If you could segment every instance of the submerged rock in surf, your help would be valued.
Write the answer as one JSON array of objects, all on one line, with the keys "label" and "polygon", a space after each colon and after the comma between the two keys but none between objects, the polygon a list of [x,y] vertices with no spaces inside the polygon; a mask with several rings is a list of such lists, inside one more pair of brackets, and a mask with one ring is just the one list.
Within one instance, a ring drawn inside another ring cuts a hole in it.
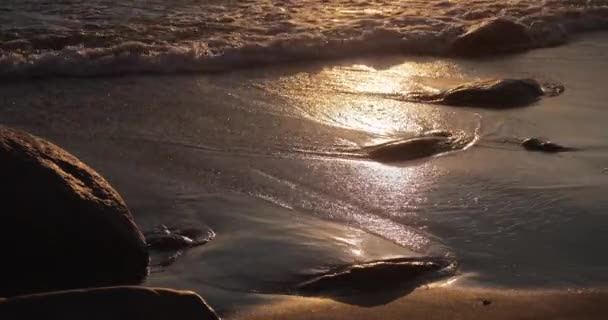
[{"label": "submerged rock in surf", "polygon": [[549,23],[538,21],[535,22],[530,25],[530,32],[536,42],[537,46],[542,47],[550,47],[562,45],[568,42],[569,38],[568,33],[566,29],[562,24],[558,23]]},{"label": "submerged rock in surf", "polygon": [[455,274],[456,268],[456,263],[452,259],[437,257],[420,257],[416,258],[399,258],[383,260],[335,268],[324,274],[302,283],[297,288],[297,294],[312,296],[333,296],[348,295],[401,288],[405,286],[414,288],[423,283]]},{"label": "submerged rock in surf", "polygon": [[215,233],[210,228],[180,227],[168,227],[165,225],[161,225],[148,232],[144,233],[147,245],[153,251],[160,252],[164,254],[155,265],[167,266],[173,263],[182,254],[185,249],[203,245],[215,238]]},{"label": "submerged rock in surf", "polygon": [[506,79],[492,80],[488,80],[466,83],[450,89],[437,93],[418,92],[408,95],[408,100],[420,102],[434,103],[455,106],[462,106],[492,108],[496,109],[523,106],[533,103],[543,96],[556,96],[562,93],[566,89],[560,84],[547,83],[543,84],[533,79]]},{"label": "submerged rock in surf", "polygon": [[548,153],[553,153],[573,151],[577,150],[576,148],[566,147],[549,141],[545,141],[537,138],[530,138],[522,141],[521,146],[529,151],[536,151]]},{"label": "submerged rock in surf", "polygon": [[74,156],[50,142],[25,132],[0,126],[0,182],[0,196],[2,207],[0,218],[3,230],[0,234],[0,251],[2,255],[0,266],[0,296],[9,296],[76,288],[136,284],[144,280],[148,271],[149,255],[144,239],[123,200],[104,178]]},{"label": "submerged rock in surf", "polygon": [[424,134],[418,137],[411,138],[392,141],[376,145],[364,147],[363,151],[367,157],[373,160],[385,163],[408,161],[428,157],[448,152],[462,149],[471,143],[472,139],[455,135],[447,131],[433,131]]},{"label": "submerged rock in surf", "polygon": [[477,56],[524,51],[534,46],[534,41],[532,36],[528,27],[522,24],[503,18],[496,18],[484,21],[472,27],[466,32],[455,39],[451,45],[451,49],[454,54],[464,56]]},{"label": "submerged rock in surf", "polygon": [[218,320],[219,318],[213,309],[199,296],[195,292],[132,286],[126,287],[109,287],[63,291],[21,296],[4,300],[0,299],[0,319],[56,319],[69,320],[92,319],[145,319],[149,320],[162,319],[179,319]]}]

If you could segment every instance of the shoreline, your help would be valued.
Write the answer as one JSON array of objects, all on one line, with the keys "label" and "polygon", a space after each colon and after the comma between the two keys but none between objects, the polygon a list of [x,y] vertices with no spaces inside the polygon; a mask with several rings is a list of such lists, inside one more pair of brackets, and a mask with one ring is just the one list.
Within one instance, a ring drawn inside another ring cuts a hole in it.
[{"label": "shoreline", "polygon": [[162,3],[145,6],[133,0],[118,5],[77,3],[40,5],[37,0],[8,1],[0,10],[7,13],[0,20],[0,157],[6,159],[3,169],[7,230],[0,237],[7,263],[0,265],[0,318],[67,318],[190,319],[230,320],[605,319],[608,315],[608,256],[602,254],[608,241],[608,131],[603,129],[608,117],[608,90],[602,88],[608,67],[608,0],[482,1],[419,0],[360,2],[343,0],[298,2],[250,1],[246,4],[231,1]]},{"label": "shoreline", "polygon": [[[445,59],[464,59],[472,61],[481,61],[516,55],[534,51],[571,45],[580,40],[598,33],[608,33],[608,27],[601,23],[593,26],[584,26],[577,20],[543,26],[540,30],[533,30],[533,25],[523,24],[532,40],[528,45],[518,49],[509,49],[509,43],[505,44],[506,50],[499,50],[493,53],[481,52],[472,55],[459,53],[453,47],[457,36],[437,34],[426,39],[410,38],[401,34],[397,37],[389,32],[374,37],[372,33],[361,39],[322,39],[313,45],[300,47],[301,51],[294,51],[287,40],[276,40],[265,46],[253,45],[231,48],[219,54],[212,54],[193,44],[184,47],[176,44],[167,45],[166,47],[138,42],[128,42],[106,47],[91,47],[68,46],[58,50],[44,51],[40,53],[29,53],[5,51],[0,47],[0,84],[21,81],[25,82],[61,78],[81,79],[132,76],[161,76],[184,75],[205,76],[222,75],[238,71],[291,66],[308,67],[319,64],[336,64],[344,60],[355,60],[359,59],[378,60],[393,56]],[[494,18],[486,18],[467,25],[460,26],[463,35]],[[371,42],[378,36],[381,40],[376,45],[370,46],[360,44]],[[519,19],[507,16],[507,20],[519,24]],[[568,28],[563,26],[568,23],[573,24]],[[547,33],[541,37],[538,33]],[[473,49],[478,45],[473,43]],[[590,14],[589,19],[595,16]]]},{"label": "shoreline", "polygon": [[[322,55],[304,58],[296,56],[288,56],[284,59],[267,60],[263,61],[254,58],[260,55],[253,55],[254,59],[249,61],[245,60],[238,64],[230,64],[235,58],[228,55],[226,61],[221,61],[226,56],[218,56],[210,58],[199,66],[188,68],[165,69],[156,64],[140,70],[113,70],[111,64],[107,66],[100,66],[103,71],[90,73],[79,71],[74,72],[70,71],[45,74],[31,74],[22,70],[18,72],[14,70],[4,74],[1,66],[4,61],[0,60],[0,86],[11,86],[17,84],[43,83],[56,80],[74,81],[85,80],[93,81],[103,79],[119,79],[146,78],[150,77],[159,78],[176,77],[197,79],[203,77],[228,77],[232,74],[256,74],[268,72],[272,73],[278,70],[309,70],[321,68],[327,66],[339,66],[354,62],[368,62],[372,64],[380,63],[382,68],[386,67],[384,61],[389,61],[393,66],[409,59],[416,61],[431,59],[458,61],[462,63],[469,64],[492,62],[502,59],[512,59],[542,51],[574,46],[578,43],[589,39],[608,36],[608,28],[597,28],[592,30],[579,31],[569,35],[567,41],[556,44],[541,45],[518,51],[475,56],[462,56],[450,53],[449,51],[431,52],[411,50],[404,51],[398,50],[389,50],[381,53],[375,52],[354,53],[353,51],[347,51],[343,54]],[[89,68],[98,68],[92,64],[85,67]],[[74,65],[74,70],[78,70],[78,65]],[[139,62],[146,64],[143,60]]]},{"label": "shoreline", "polygon": [[[468,123],[468,111],[428,106],[409,106],[402,108],[397,102],[368,99],[377,103],[386,103],[387,109],[395,113],[395,117],[378,117],[375,122],[363,123],[356,122],[369,116],[383,113],[374,113],[374,109],[363,104],[366,99],[364,95],[359,100],[363,109],[354,109],[349,105],[341,105],[342,101],[330,101],[310,105],[329,106],[324,111],[344,111],[352,117],[341,117],[339,112],[326,119],[322,113],[317,114],[308,109],[300,115],[298,109],[276,110],[285,101],[275,98],[263,101],[255,87],[249,85],[251,80],[254,84],[281,84],[278,79],[282,75],[296,73],[297,66],[261,69],[228,76],[224,78],[207,78],[204,74],[195,80],[151,77],[142,77],[136,81],[132,79],[115,79],[92,81],[83,86],[77,81],[60,81],[31,96],[25,93],[35,91],[24,85],[24,94],[10,92],[11,86],[5,87],[7,100],[18,101],[6,111],[8,122],[54,138],[92,164],[115,183],[131,207],[135,209],[138,220],[149,224],[164,219],[166,213],[171,213],[171,219],[185,218],[212,224],[215,228],[221,221],[226,226],[219,238],[200,250],[193,250],[189,256],[184,258],[184,264],[175,266],[175,279],[167,279],[162,284],[166,287],[178,287],[196,291],[226,315],[228,319],[310,319],[309,309],[317,310],[315,317],[333,319],[374,319],[386,315],[386,319],[402,319],[403,313],[423,318],[446,318],[446,312],[450,312],[464,319],[488,318],[487,310],[493,310],[492,318],[536,318],[540,315],[557,318],[556,314],[563,314],[572,318],[602,318],[604,310],[588,314],[583,312],[608,297],[603,290],[578,293],[555,290],[541,290],[543,284],[550,284],[552,280],[573,286],[578,281],[594,281],[591,285],[607,281],[602,271],[604,258],[596,253],[592,255],[573,256],[581,247],[589,249],[595,243],[601,249],[603,231],[598,227],[594,237],[589,237],[589,226],[601,226],[602,217],[591,217],[586,223],[583,216],[579,216],[580,226],[562,219],[570,218],[568,214],[553,214],[556,208],[565,209],[570,212],[577,212],[581,207],[576,201],[595,202],[595,206],[583,207],[587,212],[601,212],[602,201],[588,201],[602,199],[583,194],[571,201],[556,202],[560,207],[551,206],[555,191],[546,191],[547,197],[539,200],[547,200],[548,205],[539,209],[540,213],[558,221],[555,225],[535,224],[540,221],[530,220],[529,210],[519,210],[521,216],[515,216],[515,221],[529,222],[518,229],[517,225],[513,225],[524,245],[517,247],[503,238],[496,248],[490,250],[472,246],[468,241],[473,235],[469,230],[477,231],[475,224],[452,237],[446,228],[453,225],[446,221],[439,221],[430,231],[440,239],[451,239],[445,247],[463,251],[457,256],[474,264],[476,252],[495,254],[507,252],[503,260],[489,259],[479,259],[488,264],[471,266],[491,278],[480,280],[523,281],[538,290],[484,288],[480,289],[461,287],[460,280],[457,287],[425,289],[419,289],[408,295],[399,298],[389,303],[371,308],[354,306],[324,299],[267,295],[244,295],[247,302],[238,301],[240,293],[227,291],[222,293],[204,287],[205,277],[217,270],[215,281],[235,280],[239,274],[244,280],[237,285],[251,285],[252,281],[273,279],[275,275],[282,276],[281,270],[274,265],[262,266],[254,248],[268,248],[263,245],[254,245],[249,241],[243,241],[242,234],[249,234],[258,239],[262,236],[275,236],[272,243],[276,243],[276,219],[263,219],[253,211],[247,216],[264,222],[275,232],[262,232],[263,228],[252,228],[251,224],[244,224],[242,218],[230,223],[226,218],[230,215],[234,216],[234,206],[213,206],[207,201],[198,201],[213,190],[221,194],[234,190],[229,188],[235,185],[247,185],[264,186],[253,191],[263,191],[260,195],[286,203],[285,208],[295,207],[298,212],[304,212],[306,201],[317,202],[321,199],[333,205],[337,202],[355,205],[347,207],[349,214],[358,202],[351,198],[341,199],[329,192],[326,198],[316,196],[327,191],[323,188],[313,189],[310,195],[301,196],[307,186],[316,186],[320,181],[301,179],[299,172],[310,171],[310,162],[297,158],[292,161],[277,159],[257,162],[252,172],[247,154],[231,153],[224,155],[193,149],[187,149],[174,145],[167,146],[154,137],[190,142],[194,145],[219,141],[220,145],[248,146],[253,136],[257,147],[276,142],[273,138],[277,135],[284,137],[314,137],[318,140],[279,140],[287,147],[297,146],[299,142],[333,145],[335,141],[322,139],[326,137],[344,137],[345,141],[374,137],[374,128],[380,128],[378,132],[398,128],[406,131],[415,129],[414,122],[412,127],[399,127],[408,116],[399,111],[414,111],[409,114],[422,114],[423,108],[434,111],[439,118],[429,117],[428,121],[445,126],[459,120],[466,129]],[[443,166],[457,173],[455,179],[433,181],[434,176],[410,176],[402,173],[412,172],[413,169],[354,164],[350,166],[331,168],[315,167],[320,176],[332,178],[324,182],[337,182],[340,187],[348,184],[348,180],[344,181],[338,178],[355,176],[374,183],[364,189],[364,193],[385,194],[383,189],[373,190],[373,186],[385,186],[395,194],[404,195],[403,190],[395,187],[418,181],[427,181],[429,185],[446,186],[444,192],[453,190],[454,183],[460,183],[460,172],[467,172],[466,177],[470,176],[469,163],[475,163],[478,176],[483,178],[492,177],[496,179],[494,185],[482,179],[478,189],[470,189],[471,193],[484,195],[476,205],[464,203],[459,216],[478,222],[487,222],[486,229],[492,231],[494,227],[511,226],[510,221],[503,221],[503,225],[496,225],[496,221],[505,217],[482,215],[485,211],[474,211],[490,205],[489,212],[505,212],[498,210],[507,209],[512,212],[512,208],[517,205],[529,207],[534,202],[510,203],[504,207],[491,207],[509,195],[515,200],[526,197],[530,192],[528,188],[539,186],[538,190],[558,185],[586,185],[592,177],[604,185],[604,181],[595,168],[586,168],[589,164],[587,153],[576,157],[554,157],[550,159],[542,156],[519,153],[508,154],[508,159],[513,159],[507,164],[503,163],[507,151],[487,152],[477,149],[457,157],[444,157],[433,160],[433,165],[439,167]],[[500,129],[505,120],[507,124],[528,124],[497,132],[502,135],[520,135],[545,134],[560,141],[565,141],[570,144],[581,145],[588,136],[591,143],[602,144],[603,131],[600,126],[579,126],[588,119],[601,120],[602,107],[586,100],[604,101],[603,96],[590,94],[586,90],[602,90],[596,85],[589,85],[587,70],[597,69],[598,61],[592,61],[587,65],[580,62],[555,66],[552,62],[537,66],[535,61],[542,58],[548,61],[556,57],[579,56],[565,53],[577,52],[574,44],[555,52],[551,51],[533,52],[523,55],[516,55],[507,61],[492,62],[497,57],[491,57],[487,60],[469,60],[463,63],[463,69],[454,74],[466,77],[486,76],[497,74],[535,74],[552,76],[566,82],[568,90],[564,97],[543,101],[533,108],[521,109],[498,114],[487,111],[476,111],[484,114],[488,122]],[[382,78],[383,67],[379,67],[380,71],[366,78],[372,86],[360,90],[373,91],[386,85],[397,84],[399,79],[408,77],[383,75],[391,81],[376,83],[375,79]],[[217,267],[201,267],[195,262],[208,263],[215,258],[206,254],[212,253],[212,248],[216,249],[216,259],[223,254],[233,255],[231,264],[241,265],[228,272],[225,264],[218,260]],[[523,185],[514,177],[512,181],[499,175],[491,176],[497,172],[508,171],[509,165],[521,172],[528,185]],[[317,82],[330,87],[334,81],[344,79],[353,81],[359,79],[353,75],[338,69],[335,78],[323,79]],[[289,264],[284,270],[295,270],[314,263],[302,255],[303,263],[296,263],[289,257],[273,262]],[[548,163],[555,165],[564,164],[563,168],[572,168],[571,174],[553,175],[549,173],[534,175],[549,169]],[[430,201],[445,205],[445,213],[449,214],[450,204],[443,201],[453,195],[435,191]],[[252,270],[256,270],[255,278],[247,278],[252,274],[241,266],[252,266],[243,262],[244,253],[253,254],[251,261],[255,261]],[[143,132],[151,136],[148,146],[128,139]],[[270,114],[276,113],[282,127],[264,127]],[[287,231],[287,236],[280,238],[280,249],[285,249],[285,243],[301,244],[310,242],[295,241]],[[562,256],[538,256],[548,249],[559,248],[560,252],[567,252]],[[314,96],[308,91],[287,91],[290,97],[305,97]],[[560,232],[559,226],[565,227],[562,231],[582,230],[588,236],[579,238],[569,238],[577,233]],[[338,195],[357,195],[358,190],[336,188]],[[470,242],[482,244],[496,239],[482,235]],[[318,68],[305,64],[302,68],[310,75],[318,74]],[[529,301],[542,300],[529,311],[534,315],[519,312],[528,310]],[[487,306],[477,299],[495,299],[506,303],[491,303]],[[208,128],[219,128],[224,130],[198,132],[208,122]],[[243,126],[242,118],[263,128]],[[519,272],[529,275],[529,279],[520,280],[514,276]],[[324,237],[313,234],[307,238],[320,239],[319,243],[327,243]],[[495,194],[483,194],[488,187],[499,189]],[[262,101],[267,104],[255,104],[269,109],[256,109],[251,102]],[[242,251],[234,250],[238,243],[246,243],[251,247],[243,246]],[[223,179],[234,177],[241,179],[227,182],[219,178],[222,169]],[[247,227],[242,230],[232,232],[234,226],[239,226],[239,222]],[[554,233],[539,234],[536,230],[541,227]],[[578,264],[568,270],[567,264],[560,258]],[[413,192],[411,197],[424,196],[426,192]],[[510,194],[516,186],[527,190]],[[227,99],[226,91],[238,98],[234,100]],[[319,137],[311,133],[311,127],[319,130]],[[427,213],[437,213],[439,207],[428,209]],[[601,157],[596,160],[598,166],[605,164]],[[268,270],[266,277],[260,275],[259,270]],[[332,213],[329,206],[319,211]],[[565,189],[564,194],[568,194],[567,201],[573,193]],[[375,63],[386,63],[386,59],[380,58]],[[402,203],[400,197],[395,199],[397,206]],[[506,262],[510,263],[507,268],[499,269]],[[536,272],[546,267],[544,275]],[[506,189],[500,182],[509,181]],[[247,202],[242,206],[249,209],[251,203]],[[590,109],[581,111],[579,104]],[[264,211],[255,206],[251,206],[252,210]],[[223,235],[234,235],[233,241]],[[182,207],[175,209],[176,200]],[[297,82],[292,88],[301,89]],[[583,177],[573,181],[572,176]],[[572,240],[580,241],[568,246]],[[313,163],[332,164],[326,161]],[[289,193],[292,187],[296,196]],[[289,102],[297,107],[299,102]],[[84,106],[81,110],[72,106]],[[469,216],[475,213],[481,214],[475,217]],[[304,230],[320,230],[314,227]],[[479,309],[479,301],[485,309]],[[515,249],[508,255],[508,249]],[[330,251],[327,256],[334,258]],[[87,126],[87,130],[82,130],[82,126]],[[94,137],[95,143],[89,143]],[[534,191],[543,195],[543,191]],[[553,269],[562,269],[557,273]],[[166,121],[159,124],[159,119]],[[408,226],[407,219],[403,226]],[[346,129],[338,126],[344,124]],[[595,266],[597,270],[588,269]],[[261,119],[256,122],[250,119]],[[400,57],[402,61],[408,57]],[[22,83],[15,86],[21,88]],[[228,109],[234,105],[239,107]],[[308,252],[299,250],[293,252]],[[375,295],[369,295],[370,300]],[[347,131],[348,128],[357,130]],[[463,116],[458,118],[454,114]]]}]

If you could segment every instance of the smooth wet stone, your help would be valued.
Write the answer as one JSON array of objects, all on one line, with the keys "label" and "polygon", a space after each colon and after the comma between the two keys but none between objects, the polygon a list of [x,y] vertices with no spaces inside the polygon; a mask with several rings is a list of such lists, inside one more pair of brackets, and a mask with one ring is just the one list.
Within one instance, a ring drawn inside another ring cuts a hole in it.
[{"label": "smooth wet stone", "polygon": [[561,94],[565,90],[562,84],[556,83],[540,83],[533,79],[492,79],[466,83],[438,93],[416,92],[407,96],[409,101],[432,103],[456,106],[476,107],[496,109],[519,107],[528,105],[538,100],[543,96],[556,96]]},{"label": "smooth wet stone", "polygon": [[442,131],[438,131],[416,137],[392,141],[363,148],[363,152],[371,159],[380,162],[387,163],[407,161],[428,157],[465,148],[472,140],[464,137],[456,136],[448,132]]},{"label": "smooth wet stone", "polygon": [[149,256],[145,241],[122,198],[99,174],[68,152],[45,140],[25,132],[0,126],[0,216],[0,251],[2,255],[0,266],[0,297],[77,288],[137,284],[144,280],[148,271]]},{"label": "smooth wet stone", "polygon": [[163,252],[165,255],[158,259],[153,255],[153,260],[160,260],[152,265],[167,266],[171,264],[182,254],[185,249],[203,245],[215,238],[215,232],[209,228],[183,227],[168,227],[164,225],[160,225],[144,234],[146,242],[150,250]]},{"label": "smooth wet stone", "polygon": [[453,53],[462,56],[478,56],[505,53],[517,52],[529,49],[534,46],[534,40],[529,30],[526,26],[508,19],[500,18],[494,18],[473,26],[465,33],[456,38],[453,42],[451,48]]},{"label": "smooth wet stone", "polygon": [[566,29],[562,24],[556,23],[547,23],[538,21],[531,24],[530,29],[530,34],[534,37],[535,41],[539,47],[550,47],[562,45],[569,41],[569,35]]},{"label": "smooth wet stone", "polygon": [[576,151],[575,148],[566,147],[549,141],[544,141],[537,138],[531,138],[527,139],[521,142],[522,147],[529,151],[536,151],[548,153],[566,152],[571,151]]},{"label": "smooth wet stone", "polygon": [[179,291],[167,289],[139,287],[108,287],[88,289],[63,291],[22,296],[6,299],[0,299],[0,319],[47,319],[80,320],[136,319],[157,320],[177,319],[184,320],[218,320],[219,318],[212,308],[198,295],[189,291]]},{"label": "smooth wet stone", "polygon": [[333,269],[325,274],[300,284],[297,289],[297,293],[304,295],[318,296],[333,295],[347,295],[395,289],[399,287],[408,286],[415,287],[426,281],[434,280],[454,274],[456,267],[454,261],[444,258],[421,257],[417,258],[400,258],[377,261]]},{"label": "smooth wet stone", "polygon": [[536,81],[532,79],[501,79],[499,80],[492,80],[469,83],[462,85],[446,91],[441,99],[441,103],[454,106],[516,106],[529,104],[539,99],[544,93],[540,84]]}]

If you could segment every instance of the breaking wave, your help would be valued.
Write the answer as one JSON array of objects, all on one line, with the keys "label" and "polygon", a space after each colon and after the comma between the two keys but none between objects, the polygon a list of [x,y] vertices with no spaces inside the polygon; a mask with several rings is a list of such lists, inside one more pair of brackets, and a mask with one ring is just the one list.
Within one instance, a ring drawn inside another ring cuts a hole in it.
[{"label": "breaking wave", "polygon": [[400,1],[396,4],[384,1],[365,1],[356,6],[348,6],[340,1],[324,4],[320,1],[305,1],[307,5],[299,5],[292,1],[280,1],[269,7],[265,0],[250,1],[269,12],[245,14],[244,9],[223,5],[214,17],[206,4],[186,16],[175,13],[180,19],[166,17],[162,20],[144,19],[139,16],[126,27],[111,21],[104,24],[85,23],[58,31],[51,21],[36,29],[0,27],[0,79],[37,78],[64,76],[88,77],[140,73],[166,74],[175,73],[209,73],[286,63],[371,55],[401,54],[448,55],[451,41],[472,26],[493,17],[505,17],[519,22],[529,27],[538,47],[557,45],[567,41],[568,36],[582,32],[608,29],[608,0],[555,0],[535,1],[529,0],[511,1],[507,4],[497,1],[460,2],[446,1]]}]

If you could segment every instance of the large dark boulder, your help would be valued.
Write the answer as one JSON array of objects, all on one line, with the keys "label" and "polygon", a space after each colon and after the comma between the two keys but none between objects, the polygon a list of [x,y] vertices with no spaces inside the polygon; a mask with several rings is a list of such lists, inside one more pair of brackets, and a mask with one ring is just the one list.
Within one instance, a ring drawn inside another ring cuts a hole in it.
[{"label": "large dark boulder", "polygon": [[139,319],[156,320],[178,319],[183,320],[218,320],[219,318],[211,307],[209,307],[201,297],[192,292],[140,287],[109,287],[80,290],[74,290],[23,296],[0,300],[0,319],[44,319],[79,320],[83,319],[94,320],[122,319],[135,320]]},{"label": "large dark boulder", "polygon": [[487,20],[479,24],[472,27],[465,33],[456,38],[452,44],[452,52],[457,55],[466,56],[477,56],[494,54],[518,52],[532,48],[534,45],[534,41],[528,27],[513,21],[502,18],[494,18],[496,19]]},{"label": "large dark boulder", "polygon": [[120,195],[97,173],[68,152],[45,140],[22,131],[0,126],[0,253],[2,257],[0,264],[0,296],[10,296],[65,289],[134,284],[140,283],[147,275],[149,258],[145,241]]}]

